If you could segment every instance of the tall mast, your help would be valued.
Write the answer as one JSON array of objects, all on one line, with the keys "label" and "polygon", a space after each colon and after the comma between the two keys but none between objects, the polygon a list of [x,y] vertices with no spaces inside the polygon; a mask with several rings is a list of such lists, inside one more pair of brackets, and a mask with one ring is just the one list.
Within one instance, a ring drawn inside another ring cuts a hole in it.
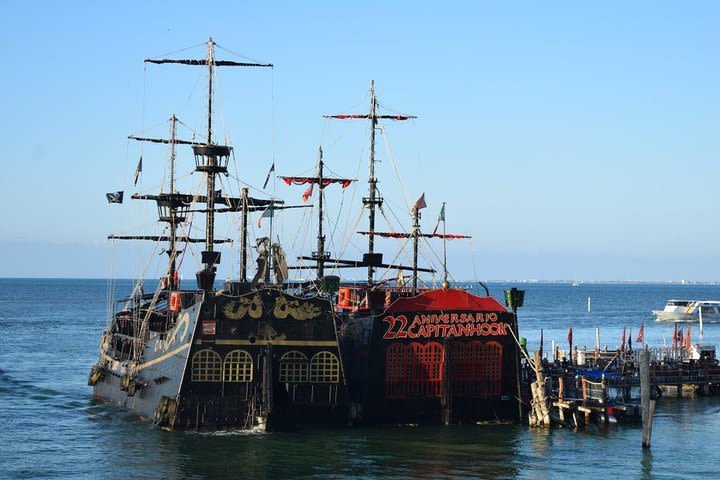
[{"label": "tall mast", "polygon": [[[447,279],[448,275],[447,264],[447,240],[446,225],[445,216],[444,214],[443,223],[443,267],[444,273],[443,288],[448,288],[449,286]],[[445,208],[446,202],[443,202],[443,212],[445,212]]]},{"label": "tall mast", "polygon": [[[375,176],[375,143],[377,123],[379,119],[385,119],[401,121],[417,118],[415,116],[398,114],[394,115],[379,115],[377,112],[377,99],[375,95],[374,80],[372,80],[370,86],[370,109],[368,114],[345,114],[324,116],[325,118],[342,119],[370,119],[370,149],[369,172],[369,197],[363,199],[363,205],[369,206],[368,255],[368,261],[375,262],[371,257],[374,252],[375,224],[375,211],[376,205],[381,206],[384,200],[377,196],[377,180]],[[371,265],[367,265],[368,269],[368,284],[373,283],[375,267]]]},{"label": "tall mast", "polygon": [[419,208],[414,208],[413,211],[413,265],[412,263],[413,271],[412,286],[413,290],[417,289],[418,277],[418,249],[420,230],[419,219],[420,217]]},{"label": "tall mast", "polygon": [[175,192],[175,167],[176,151],[175,149],[177,117],[173,114],[171,118],[170,145],[170,179],[169,186],[171,198],[170,205],[170,249],[169,253],[170,259],[169,272],[169,280],[168,284],[170,290],[175,290],[177,286],[175,281],[176,261],[177,254],[176,247],[177,220],[177,207],[175,203],[172,199]]},{"label": "tall mast", "polygon": [[[377,120],[377,103],[374,88],[374,80],[372,80],[370,86],[370,106],[369,119],[371,124],[370,133],[369,181],[369,201],[365,203],[370,206],[369,213],[368,253],[372,255],[374,251],[375,215],[375,204],[382,205],[382,199],[376,199],[375,157],[375,144]],[[375,268],[372,266],[368,266],[368,284],[372,284],[374,279],[374,272]]]},{"label": "tall mast", "polygon": [[248,188],[244,187],[242,190],[242,215],[241,248],[241,282],[247,282],[247,247],[248,231],[247,227],[248,213]]},{"label": "tall mast", "polygon": [[196,165],[196,170],[206,174],[207,198],[205,249],[202,253],[202,262],[205,266],[205,270],[197,275],[200,288],[204,290],[211,290],[214,279],[215,266],[220,260],[220,252],[213,252],[215,242],[214,237],[215,189],[215,175],[227,172],[227,166],[231,152],[231,147],[214,144],[212,137],[212,120],[213,80],[214,68],[218,66],[273,67],[273,64],[226,61],[216,61],[214,53],[215,41],[210,37],[207,43],[207,55],[205,59],[146,59],[145,63],[164,64],[168,63],[208,67],[207,135],[205,144],[192,143]]},{"label": "tall mast", "polygon": [[323,154],[322,147],[319,147],[318,156],[319,154],[318,175],[318,225],[317,248],[317,274],[318,280],[324,276],[324,249],[325,251],[324,244],[325,238],[323,234],[323,164]]},{"label": "tall mast", "polygon": [[[206,244],[205,249],[209,252],[213,251],[214,230],[215,182],[215,173],[208,171],[206,176],[207,184],[207,203],[206,226]],[[207,145],[212,145],[212,97],[214,54],[214,42],[211,36],[208,41],[207,65],[208,67],[208,89],[207,120]],[[207,157],[211,167],[216,165],[216,158],[212,157]],[[206,264],[207,268],[211,268],[212,265]]]},{"label": "tall mast", "polygon": [[343,189],[348,187],[355,180],[347,178],[342,178],[326,177],[324,171],[323,151],[321,145],[318,149],[318,165],[317,176],[312,177],[290,176],[279,176],[287,185],[299,185],[308,184],[309,186],[303,195],[303,201],[307,202],[313,191],[316,184],[318,187],[318,217],[317,250],[312,252],[311,257],[298,257],[300,258],[315,261],[316,265],[318,280],[324,276],[324,267],[329,260],[331,254],[325,250],[325,237],[323,231],[324,207],[324,199],[323,195],[325,187],[332,184],[340,184]]}]

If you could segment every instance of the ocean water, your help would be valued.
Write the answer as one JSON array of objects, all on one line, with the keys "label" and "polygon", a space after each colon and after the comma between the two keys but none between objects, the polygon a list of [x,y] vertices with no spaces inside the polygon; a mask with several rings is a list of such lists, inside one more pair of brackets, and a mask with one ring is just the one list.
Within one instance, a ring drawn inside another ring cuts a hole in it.
[{"label": "ocean water", "polygon": [[[655,416],[652,450],[642,452],[640,427],[614,425],[577,432],[570,429],[532,430],[524,426],[489,426],[471,425],[440,427],[392,426],[279,433],[232,432],[204,433],[162,431],[118,408],[93,401],[86,379],[90,367],[97,359],[99,336],[106,324],[107,300],[105,280],[62,280],[0,279],[0,477],[5,478],[423,478],[501,478],[546,479],[566,477],[681,478],[720,478],[720,452],[717,445],[720,428],[720,397],[671,399],[660,398]],[[656,347],[672,335],[672,326],[655,324],[650,310],[662,308],[668,298],[720,299],[720,287],[709,285],[527,284],[515,286],[526,289],[525,306],[519,311],[521,335],[527,337],[529,350],[536,348],[542,327],[547,349],[554,338],[564,349],[569,326],[574,328],[574,344],[594,346],[594,327],[601,327],[601,344],[616,348],[624,325],[635,333],[644,322],[646,340]],[[715,344],[720,338],[720,325],[710,324],[705,327],[704,341]],[[491,294],[500,300],[503,289],[511,285],[489,284]],[[118,292],[129,291],[130,282],[119,282]],[[587,315],[587,296],[592,298],[592,313]],[[696,324],[691,335],[697,338]]]}]

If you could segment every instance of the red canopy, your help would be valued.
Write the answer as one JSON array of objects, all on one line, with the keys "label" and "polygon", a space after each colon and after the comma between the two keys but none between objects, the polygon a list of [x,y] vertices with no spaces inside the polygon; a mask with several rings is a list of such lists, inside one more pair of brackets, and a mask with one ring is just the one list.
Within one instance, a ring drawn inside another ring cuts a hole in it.
[{"label": "red canopy", "polygon": [[424,292],[414,297],[401,298],[397,300],[389,306],[385,313],[392,314],[408,312],[429,311],[472,311],[495,312],[506,312],[507,309],[491,297],[481,297],[471,294],[464,290],[458,289],[437,289]]}]

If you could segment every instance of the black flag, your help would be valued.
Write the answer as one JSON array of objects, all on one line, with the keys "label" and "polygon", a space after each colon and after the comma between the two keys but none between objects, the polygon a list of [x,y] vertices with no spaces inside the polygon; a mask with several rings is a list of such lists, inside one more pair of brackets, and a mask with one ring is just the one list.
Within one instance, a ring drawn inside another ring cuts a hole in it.
[{"label": "black flag", "polygon": [[139,162],[136,168],[134,175],[134,186],[136,186],[141,172],[142,172],[142,156],[140,156]]},{"label": "black flag", "polygon": [[263,186],[263,190],[266,189],[268,183],[270,179],[271,175],[275,170],[275,166],[274,161],[268,173],[265,181]]},{"label": "black flag", "polygon": [[117,191],[119,192],[115,192],[107,193],[106,196],[108,203],[122,203],[123,201],[123,191]]}]

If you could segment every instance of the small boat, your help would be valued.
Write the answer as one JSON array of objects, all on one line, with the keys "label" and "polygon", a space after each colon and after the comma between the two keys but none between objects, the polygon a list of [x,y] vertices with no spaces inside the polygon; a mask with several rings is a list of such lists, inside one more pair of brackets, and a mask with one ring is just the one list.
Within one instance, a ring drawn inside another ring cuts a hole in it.
[{"label": "small boat", "polygon": [[720,301],[682,300],[668,300],[663,310],[653,310],[652,312],[657,318],[656,320],[660,322],[695,322],[701,320],[704,322],[716,322],[720,321]]}]

